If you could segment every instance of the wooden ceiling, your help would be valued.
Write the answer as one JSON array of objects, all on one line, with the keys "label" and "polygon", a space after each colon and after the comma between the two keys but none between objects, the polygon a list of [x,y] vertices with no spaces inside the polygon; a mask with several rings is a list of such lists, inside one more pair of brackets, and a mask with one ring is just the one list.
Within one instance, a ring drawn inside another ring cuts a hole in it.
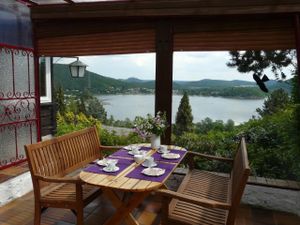
[{"label": "wooden ceiling", "polygon": [[[18,0],[18,1],[26,3],[28,5],[33,6],[42,5],[59,4],[68,4],[85,3],[99,2],[108,1],[106,0]],[[108,0],[111,1],[121,1],[119,0]]]},{"label": "wooden ceiling", "polygon": [[238,15],[269,14],[294,13],[300,13],[300,0],[212,0],[130,0],[108,0],[104,1],[96,0],[43,0],[21,0],[28,3],[32,9],[32,19],[53,19],[96,18],[144,17],[171,17],[194,16]]}]

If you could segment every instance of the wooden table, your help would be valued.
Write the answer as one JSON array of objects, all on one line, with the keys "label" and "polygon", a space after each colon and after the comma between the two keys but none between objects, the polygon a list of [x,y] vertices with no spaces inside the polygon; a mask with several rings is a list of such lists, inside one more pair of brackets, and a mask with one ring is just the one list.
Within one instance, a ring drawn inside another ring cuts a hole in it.
[{"label": "wooden table", "polygon": [[[80,178],[85,182],[89,184],[99,186],[103,191],[106,196],[111,202],[113,206],[117,209],[114,215],[106,221],[105,225],[113,225],[120,224],[123,220],[129,225],[137,225],[139,224],[136,219],[132,216],[131,211],[135,208],[154,190],[161,188],[165,188],[164,182],[165,182],[179,163],[175,163],[177,164],[168,176],[161,182],[156,182],[150,181],[131,178],[125,176],[140,165],[134,162],[125,169],[120,173],[118,175],[114,176],[107,174],[99,174],[88,172],[82,171],[80,174]],[[128,192],[130,192],[129,198],[127,201],[123,201],[116,193],[117,190]],[[175,146],[168,146],[169,150],[171,147],[172,149],[185,150],[185,149]],[[153,154],[157,151],[153,149],[147,152],[148,156]],[[142,146],[148,146],[143,144]]]}]

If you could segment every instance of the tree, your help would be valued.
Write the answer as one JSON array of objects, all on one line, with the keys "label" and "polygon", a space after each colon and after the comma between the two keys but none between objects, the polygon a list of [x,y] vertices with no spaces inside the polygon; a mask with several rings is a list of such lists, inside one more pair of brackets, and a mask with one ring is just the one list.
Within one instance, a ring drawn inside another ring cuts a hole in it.
[{"label": "tree", "polygon": [[[270,68],[274,74],[276,78],[279,78],[279,73],[283,80],[286,76],[282,69],[291,66],[292,68],[291,72],[294,76],[293,80],[292,101],[294,110],[293,111],[293,123],[294,131],[290,132],[289,136],[294,137],[294,134],[298,132],[300,128],[300,93],[298,75],[299,71],[297,70],[296,51],[294,50],[278,50],[274,51],[231,51],[230,53],[231,57],[230,62],[226,63],[230,67],[237,67],[237,71],[244,73],[251,72],[255,75],[261,76],[266,68]],[[267,99],[264,105],[264,109],[257,111],[262,116],[280,109],[280,107],[285,107],[281,104],[287,104],[285,103],[280,103],[280,99],[287,100],[286,95],[278,92],[271,97]],[[299,153],[300,140],[298,137],[294,139],[295,147]],[[274,108],[274,104],[278,104],[278,106]]]},{"label": "tree", "polygon": [[246,73],[253,72],[253,74],[258,76],[262,76],[265,69],[270,68],[276,78],[280,77],[285,80],[286,75],[282,69],[292,65],[295,73],[296,65],[296,50],[285,50],[265,51],[261,50],[259,51],[249,50],[245,51],[230,51],[229,53],[231,57],[230,62],[227,63],[227,66],[232,67],[237,67],[237,70],[242,73]]},{"label": "tree", "polygon": [[280,89],[273,91],[269,97],[264,101],[263,107],[262,109],[258,108],[256,110],[258,114],[262,117],[266,116],[267,115],[271,115],[276,113],[281,110],[283,110],[286,108],[290,101],[290,98],[287,92],[286,93],[283,89]]},{"label": "tree", "polygon": [[100,121],[105,123],[107,119],[107,112],[106,112],[104,107],[100,101],[95,97],[93,96],[92,98],[87,100],[86,103],[86,114],[95,118],[99,119]]},{"label": "tree", "polygon": [[175,132],[178,136],[179,135],[183,134],[183,132],[187,132],[192,130],[193,126],[193,121],[192,110],[189,102],[189,98],[186,92],[185,92],[180,102],[180,104],[176,115]]},{"label": "tree", "polygon": [[230,131],[234,130],[234,127],[235,123],[232,119],[228,119],[225,125],[225,129],[228,131]]},{"label": "tree", "polygon": [[79,101],[77,101],[77,106],[79,114],[80,113],[87,114],[86,111],[85,102],[84,104],[85,100],[83,97],[80,97]]},{"label": "tree", "polygon": [[106,122],[107,118],[107,113],[102,103],[97,97],[93,96],[91,92],[89,90],[85,89],[81,95],[80,97],[80,101],[78,103],[78,111],[83,113],[88,116],[91,116],[98,119],[102,122]]},{"label": "tree", "polygon": [[59,86],[55,92],[54,99],[56,103],[58,108],[58,113],[59,111],[61,115],[64,115],[66,111],[66,105],[64,95],[64,91],[62,87],[63,86]]}]

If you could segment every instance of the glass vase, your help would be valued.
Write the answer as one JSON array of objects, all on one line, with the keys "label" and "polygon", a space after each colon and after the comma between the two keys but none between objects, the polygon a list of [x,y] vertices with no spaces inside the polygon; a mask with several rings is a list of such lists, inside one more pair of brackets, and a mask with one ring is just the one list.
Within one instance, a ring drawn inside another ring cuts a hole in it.
[{"label": "glass vase", "polygon": [[154,134],[152,134],[151,139],[151,148],[154,149],[158,149],[160,147],[161,143],[160,136],[158,136]]}]

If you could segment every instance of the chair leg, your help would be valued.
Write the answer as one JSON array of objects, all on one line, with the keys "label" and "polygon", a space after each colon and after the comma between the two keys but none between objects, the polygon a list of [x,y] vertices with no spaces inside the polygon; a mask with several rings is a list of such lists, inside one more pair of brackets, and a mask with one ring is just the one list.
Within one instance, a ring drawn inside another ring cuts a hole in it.
[{"label": "chair leg", "polygon": [[77,221],[76,225],[84,225],[84,221],[83,208],[79,209],[77,209]]},{"label": "chair leg", "polygon": [[35,204],[35,210],[34,221],[34,225],[40,225],[41,221],[41,214],[42,212],[40,204],[36,203]]}]

